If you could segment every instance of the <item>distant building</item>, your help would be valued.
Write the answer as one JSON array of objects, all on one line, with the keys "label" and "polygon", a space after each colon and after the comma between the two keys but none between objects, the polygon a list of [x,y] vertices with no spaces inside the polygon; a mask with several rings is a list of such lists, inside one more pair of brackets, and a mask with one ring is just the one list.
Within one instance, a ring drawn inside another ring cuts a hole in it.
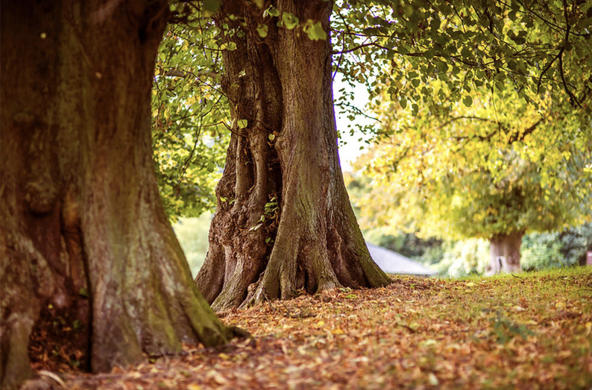
[{"label": "distant building", "polygon": [[385,273],[392,274],[399,274],[423,276],[431,276],[436,275],[436,272],[419,263],[397,253],[388,249],[368,243],[367,244],[370,254],[376,263]]}]

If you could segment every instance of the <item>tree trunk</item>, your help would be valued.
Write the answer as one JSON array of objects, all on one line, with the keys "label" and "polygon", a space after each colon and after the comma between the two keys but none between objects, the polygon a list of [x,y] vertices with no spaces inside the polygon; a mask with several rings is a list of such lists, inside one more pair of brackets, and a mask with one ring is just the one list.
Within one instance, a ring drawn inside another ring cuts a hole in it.
[{"label": "tree trunk", "polygon": [[93,372],[141,361],[145,355],[159,355],[180,352],[183,342],[202,342],[209,345],[225,342],[231,333],[218,320],[194,285],[188,266],[161,205],[153,169],[150,134],[150,102],[153,67],[157,49],[168,15],[167,1],[21,1],[3,0],[0,4],[1,17],[0,38],[0,124],[0,287],[0,389],[12,389],[32,375],[28,355],[29,337],[42,312],[49,316],[48,307],[56,309],[82,324],[82,332],[61,335],[86,351]]},{"label": "tree trunk", "polygon": [[[339,286],[370,287],[386,285],[390,280],[376,265],[370,256],[354,216],[344,184],[338,157],[332,90],[331,47],[329,39],[312,41],[303,30],[304,21],[321,22],[324,30],[329,31],[330,2],[319,0],[303,1],[281,0],[273,5],[281,12],[288,12],[299,17],[300,25],[293,29],[277,26],[278,18],[264,17],[255,2],[225,1],[217,19],[219,23],[230,25],[226,39],[236,43],[238,49],[224,53],[225,73],[223,87],[232,105],[233,130],[223,176],[217,188],[218,208],[210,229],[208,255],[195,281],[204,295],[217,310],[257,303],[266,299],[293,297],[300,289],[310,293]],[[268,35],[262,39],[255,28],[264,24],[268,26]],[[245,34],[231,34],[232,28],[239,29]],[[224,15],[235,15],[234,21]]]},{"label": "tree trunk", "polygon": [[490,239],[490,264],[488,268],[488,273],[493,274],[508,272],[508,273],[520,271],[520,251],[522,239],[524,232],[512,232],[514,233],[497,235]]}]

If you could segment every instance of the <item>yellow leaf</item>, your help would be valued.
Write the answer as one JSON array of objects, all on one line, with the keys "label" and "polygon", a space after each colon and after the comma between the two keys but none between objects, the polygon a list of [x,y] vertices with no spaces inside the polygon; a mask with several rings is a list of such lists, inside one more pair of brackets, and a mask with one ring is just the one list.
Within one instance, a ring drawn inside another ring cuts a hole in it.
[{"label": "yellow leaf", "polygon": [[436,376],[432,373],[431,372],[428,376],[428,380],[431,385],[433,386],[437,386],[439,383],[439,382]]},{"label": "yellow leaf", "polygon": [[188,390],[201,390],[201,386],[200,386],[197,384],[189,384],[187,387]]},{"label": "yellow leaf", "polygon": [[566,358],[570,356],[571,356],[572,352],[568,350],[564,350],[566,351],[562,351],[558,353],[558,356],[561,358]]}]

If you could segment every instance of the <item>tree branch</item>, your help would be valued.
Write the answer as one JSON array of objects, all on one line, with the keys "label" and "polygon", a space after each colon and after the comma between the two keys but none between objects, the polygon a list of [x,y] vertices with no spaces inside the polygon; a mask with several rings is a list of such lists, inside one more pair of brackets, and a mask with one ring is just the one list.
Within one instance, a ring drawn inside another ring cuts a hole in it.
[{"label": "tree branch", "polygon": [[[487,118],[480,117],[474,116],[460,116],[456,117],[453,117],[438,127],[439,130],[458,120],[465,120],[463,119],[472,120],[476,120],[480,121],[489,122],[496,124],[501,127],[501,123],[499,121]],[[465,137],[458,137],[461,138],[467,138]]]},{"label": "tree branch", "polygon": [[[441,129],[446,126],[455,121],[460,120],[466,119],[471,120],[476,120],[493,123],[498,125],[498,129],[492,131],[485,135],[465,136],[459,136],[451,137],[452,139],[459,140],[477,139],[480,141],[488,141],[500,130],[508,130],[501,122],[492,119],[474,116],[460,116],[458,117],[454,117],[442,124],[438,129]],[[527,135],[532,133],[540,124],[544,122],[544,118],[542,117],[532,125],[522,131],[516,132],[509,138],[508,143],[510,145],[518,141],[522,141]]]},{"label": "tree branch", "polygon": [[537,128],[539,124],[543,123],[544,119],[542,116],[539,120],[529,127],[518,133],[514,133],[514,134],[509,140],[509,144],[511,144],[515,142],[524,140],[524,139],[527,135],[531,133]]},{"label": "tree branch", "polygon": [[581,109],[581,105],[576,97],[570,90],[565,77],[563,66],[563,61],[562,59],[564,50],[568,47],[568,43],[569,35],[571,27],[569,20],[567,6],[567,1],[563,0],[564,14],[565,22],[567,27],[565,35],[564,44],[561,49],[559,53],[559,61],[558,63],[560,74],[564,88],[568,95],[569,95],[571,104],[577,106]]}]

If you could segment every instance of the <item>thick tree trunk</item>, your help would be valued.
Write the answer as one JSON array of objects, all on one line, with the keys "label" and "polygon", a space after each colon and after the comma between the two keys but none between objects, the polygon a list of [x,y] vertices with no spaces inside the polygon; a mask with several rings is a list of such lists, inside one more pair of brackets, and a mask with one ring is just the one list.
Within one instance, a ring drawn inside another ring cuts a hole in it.
[{"label": "thick tree trunk", "polygon": [[[233,132],[223,176],[217,188],[218,208],[210,230],[210,246],[206,260],[196,279],[200,290],[216,310],[255,303],[268,299],[293,297],[299,289],[311,292],[339,286],[360,287],[382,286],[390,281],[371,259],[352,210],[344,184],[338,157],[332,90],[330,40],[312,41],[302,29],[307,20],[321,22],[325,31],[329,31],[330,2],[319,0],[304,1],[280,0],[275,5],[280,12],[288,12],[299,17],[300,25],[293,29],[276,26],[277,18],[261,17],[263,12],[252,3],[252,8],[245,7],[241,1],[225,1],[218,21],[239,28],[245,19],[244,35],[230,33],[227,39],[237,43],[237,50],[226,52],[224,56],[226,71],[224,87],[233,107]],[[262,39],[256,31],[256,27],[263,24],[268,25],[268,35]],[[239,16],[234,24],[223,15]]]},{"label": "thick tree trunk", "polygon": [[161,205],[151,159],[150,122],[150,97],[154,60],[168,13],[167,1],[1,1],[0,60],[0,127],[0,389],[12,389],[32,375],[27,350],[31,331],[49,305],[83,324],[75,340],[86,352],[92,371],[108,370],[115,365],[125,365],[143,360],[145,354],[158,355],[180,352],[183,342],[202,342],[210,346],[227,340],[230,331],[219,322],[193,283],[188,266]]},{"label": "thick tree trunk", "polygon": [[522,239],[524,232],[514,232],[509,234],[497,235],[490,239],[490,262],[487,273],[494,274],[507,272],[508,273],[520,271],[520,251]]}]

